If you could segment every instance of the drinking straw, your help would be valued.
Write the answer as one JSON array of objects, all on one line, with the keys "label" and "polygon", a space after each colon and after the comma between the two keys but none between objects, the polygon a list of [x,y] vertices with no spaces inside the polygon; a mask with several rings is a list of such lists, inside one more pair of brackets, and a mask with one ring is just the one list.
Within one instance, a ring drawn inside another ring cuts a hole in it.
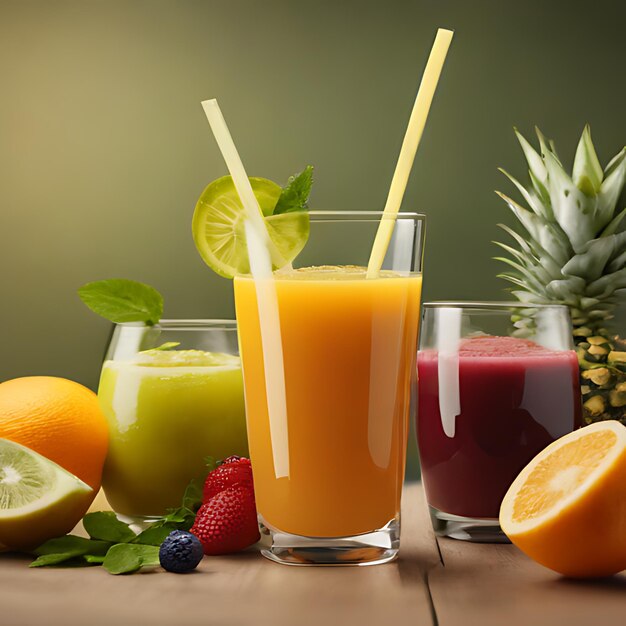
[{"label": "drinking straw", "polygon": [[416,152],[418,148],[441,72],[453,35],[453,31],[439,28],[424,71],[402,145],[388,194],[383,214],[377,232],[368,264],[367,273],[367,278],[375,278],[381,269],[392,235],[396,218],[401,205]]},{"label": "drinking straw", "polygon": [[240,157],[216,99],[201,102],[205,113],[232,178],[246,214],[245,228],[250,266],[255,285],[264,365],[267,403],[275,473],[277,478],[289,477],[289,452],[284,364],[277,295],[272,272],[272,259],[279,261],[281,266],[286,263],[269,236],[259,205]]},{"label": "drinking straw", "polygon": [[286,391],[284,360],[277,293],[272,274],[272,266],[270,256],[262,240],[258,235],[250,220],[246,220],[245,227],[249,257],[256,290],[265,378],[266,398],[275,475],[276,478],[289,477],[290,469]]},{"label": "drinking straw", "polygon": [[261,210],[240,157],[218,103],[216,99],[209,99],[201,103],[214,135],[232,178],[234,184],[247,216],[258,237],[265,245],[270,252],[272,258],[276,261],[281,261],[280,266],[284,265],[284,260],[268,234]]}]

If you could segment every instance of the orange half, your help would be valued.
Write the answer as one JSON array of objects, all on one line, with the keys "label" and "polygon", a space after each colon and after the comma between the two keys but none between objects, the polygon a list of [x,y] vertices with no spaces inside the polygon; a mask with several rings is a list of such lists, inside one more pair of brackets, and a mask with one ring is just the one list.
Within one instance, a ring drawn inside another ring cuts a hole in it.
[{"label": "orange half", "polygon": [[534,560],[564,575],[574,577],[598,577],[611,575],[626,569],[626,428],[616,421],[606,421],[582,428],[555,441],[536,456],[522,471],[513,483],[505,496],[500,509],[500,525],[511,541]]}]

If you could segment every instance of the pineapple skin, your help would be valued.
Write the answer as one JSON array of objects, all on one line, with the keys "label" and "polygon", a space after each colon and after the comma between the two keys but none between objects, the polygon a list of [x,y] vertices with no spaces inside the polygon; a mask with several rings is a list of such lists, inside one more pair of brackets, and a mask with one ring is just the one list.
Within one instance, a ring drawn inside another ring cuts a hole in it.
[{"label": "pineapple skin", "polygon": [[583,402],[583,414],[586,424],[609,419],[617,420],[626,426],[626,342],[617,335],[607,336],[610,333],[584,336],[589,328],[581,327],[574,330],[576,347],[581,375],[581,391]]},{"label": "pineapple skin", "polygon": [[[518,244],[517,248],[495,241],[510,257],[495,257],[513,269],[498,276],[514,284],[510,293],[526,305],[558,303],[569,306],[573,327],[573,341],[579,360],[582,401],[586,424],[613,418],[626,426],[626,342],[612,325],[616,303],[626,295],[626,231],[619,229],[626,212],[619,202],[626,178],[626,146],[602,170],[587,125],[584,129],[577,148],[571,176],[566,172],[553,144],[536,128],[540,146],[538,153],[516,129],[516,134],[528,163],[530,182],[526,187],[504,170],[500,170],[517,188],[526,202],[526,208],[500,192],[495,192],[506,202],[525,230],[524,236],[504,225],[500,225]],[[513,320],[519,335],[532,334],[533,319],[521,314]]]}]

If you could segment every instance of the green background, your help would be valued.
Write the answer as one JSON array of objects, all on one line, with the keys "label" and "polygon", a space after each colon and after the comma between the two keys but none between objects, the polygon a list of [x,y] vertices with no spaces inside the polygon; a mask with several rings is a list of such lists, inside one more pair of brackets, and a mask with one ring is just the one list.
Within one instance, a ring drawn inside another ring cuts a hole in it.
[{"label": "green background", "polygon": [[200,100],[218,96],[249,173],[282,181],[309,162],[317,166],[313,208],[381,210],[426,57],[438,25],[457,31],[406,195],[403,208],[428,214],[425,290],[426,299],[503,297],[492,239],[500,237],[496,222],[514,223],[493,189],[513,190],[495,168],[500,165],[523,177],[523,159],[512,132],[513,124],[529,135],[535,123],[556,140],[562,154],[571,156],[584,122],[590,122],[603,164],[623,146],[626,139],[624,61],[624,2],[414,0],[224,1],[0,1],[0,183],[1,339],[0,380],[34,373],[65,376],[95,387],[110,325],[84,309],[74,292],[85,281],[122,276],[148,282],[164,293],[166,317],[232,317],[232,286],[203,265],[191,241],[190,224],[194,203],[205,185],[226,171],[200,106]]}]

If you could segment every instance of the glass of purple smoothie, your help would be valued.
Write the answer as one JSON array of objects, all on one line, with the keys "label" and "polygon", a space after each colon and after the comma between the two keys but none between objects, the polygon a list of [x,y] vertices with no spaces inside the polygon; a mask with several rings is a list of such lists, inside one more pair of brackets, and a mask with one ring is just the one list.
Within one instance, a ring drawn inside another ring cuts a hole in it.
[{"label": "glass of purple smoothie", "polygon": [[473,541],[492,542],[507,541],[498,524],[500,503],[508,488],[522,468],[540,451],[553,441],[582,425],[578,364],[572,343],[571,324],[567,307],[556,305],[531,306],[520,303],[441,302],[424,304],[418,361],[418,401],[417,434],[423,482],[434,528],[438,535]]}]

